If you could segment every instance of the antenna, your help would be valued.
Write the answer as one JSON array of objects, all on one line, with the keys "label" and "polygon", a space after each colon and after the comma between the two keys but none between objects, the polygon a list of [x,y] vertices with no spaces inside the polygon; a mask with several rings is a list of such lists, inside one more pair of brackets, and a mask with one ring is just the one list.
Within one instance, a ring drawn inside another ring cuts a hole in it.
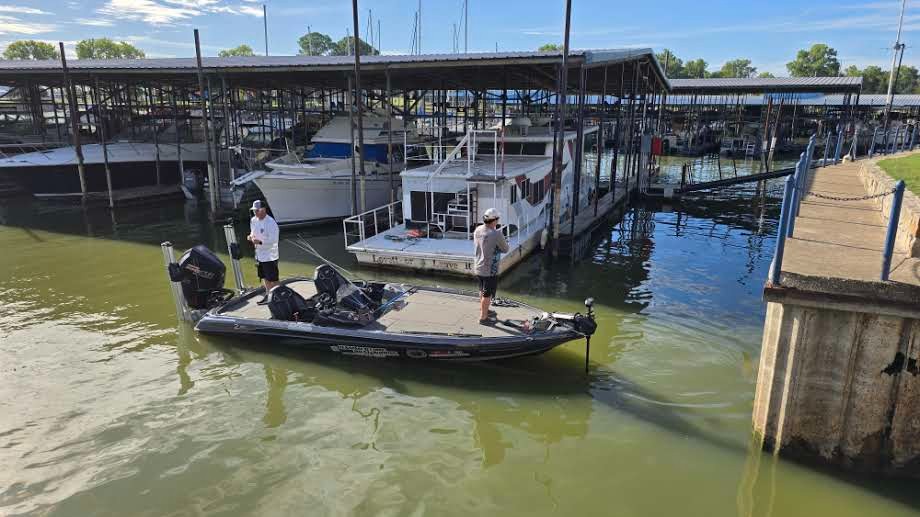
[{"label": "antenna", "polygon": [[378,53],[382,53],[382,48],[381,27],[381,23],[379,18],[378,17],[377,24],[377,49]]},{"label": "antenna", "polygon": [[893,49],[893,56],[886,99],[885,118],[885,127],[887,131],[890,112],[892,107],[894,90],[897,73],[896,67],[899,68],[898,63],[898,57],[899,51],[902,57],[905,45],[900,42],[900,38],[902,33],[903,23],[907,0],[902,0],[902,2],[896,39]]},{"label": "antenna", "polygon": [[263,20],[264,30],[265,50],[265,54],[267,57],[269,53],[268,46],[268,39],[267,16],[267,8],[265,4],[263,4]]},{"label": "antenna", "polygon": [[308,28],[307,39],[307,49],[308,55],[312,56],[313,55],[312,46],[312,31],[310,26],[308,25],[307,30]]},{"label": "antenna", "polygon": [[468,0],[464,0],[464,23],[463,21],[464,27],[464,53],[468,53]]},{"label": "antenna", "polygon": [[417,47],[418,53],[420,56],[421,52],[422,26],[422,0],[418,0],[417,25],[416,23],[418,36],[417,37]]}]

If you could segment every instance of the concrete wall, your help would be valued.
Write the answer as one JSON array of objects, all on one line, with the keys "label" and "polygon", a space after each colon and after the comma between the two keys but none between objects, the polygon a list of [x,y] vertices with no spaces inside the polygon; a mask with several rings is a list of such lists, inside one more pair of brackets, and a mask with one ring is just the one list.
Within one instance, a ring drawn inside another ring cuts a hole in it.
[{"label": "concrete wall", "polygon": [[753,425],[765,449],[797,458],[835,464],[858,470],[920,477],[920,305],[868,301],[864,298],[808,294],[782,288],[768,288],[765,292],[768,304],[753,415]]},{"label": "concrete wall", "polygon": [[[902,205],[898,232],[896,241],[897,251],[908,253],[912,257],[920,257],[920,197],[909,191],[905,191]],[[875,194],[892,190],[896,182],[878,166],[877,162],[884,159],[902,157],[918,153],[916,152],[908,152],[864,161],[859,170],[859,176],[864,186],[869,194]],[[882,209],[883,219],[887,222],[893,196],[885,196],[874,201]]]}]

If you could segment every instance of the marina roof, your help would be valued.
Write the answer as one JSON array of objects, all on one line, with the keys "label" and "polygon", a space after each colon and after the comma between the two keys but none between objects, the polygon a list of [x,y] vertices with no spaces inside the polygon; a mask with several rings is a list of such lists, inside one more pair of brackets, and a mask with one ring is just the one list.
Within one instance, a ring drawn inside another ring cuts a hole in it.
[{"label": "marina roof", "polygon": [[[449,54],[361,56],[362,86],[372,89],[384,89],[388,71],[393,89],[502,89],[556,89],[556,69],[562,58],[561,52],[547,52],[508,52]],[[252,56],[248,57],[202,57],[203,72],[208,76],[247,82],[276,83],[295,81],[306,87],[344,87],[347,73],[353,70],[354,56]],[[615,65],[625,65],[624,73],[608,74],[608,89],[630,88],[636,65],[641,67],[640,81],[648,80],[659,89],[667,89],[668,83],[652,49],[602,49],[572,51],[569,55],[570,68],[584,66],[589,69],[587,84],[589,91],[600,92],[604,76],[595,69]],[[106,60],[73,60],[67,62],[72,76],[78,81],[97,76],[104,80],[146,80],[195,82],[197,70],[195,57],[183,58],[118,59]],[[43,83],[61,79],[62,67],[59,61],[0,60],[0,84],[17,84],[28,79]],[[578,84],[578,73],[569,73],[569,86],[575,88]],[[619,85],[621,76],[627,78],[626,85]]]},{"label": "marina roof", "polygon": [[788,92],[813,93],[857,93],[862,87],[862,77],[790,77],[788,78],[721,78],[699,79],[671,79],[672,92],[678,94],[733,94],[756,93]]},{"label": "marina roof", "polygon": [[[667,100],[667,104],[673,106],[689,105],[692,103],[708,105],[735,105],[758,106],[767,105],[769,94],[763,95],[746,94],[741,96],[733,95],[713,95],[704,100],[694,99],[691,95],[681,94],[679,95],[670,95]],[[826,95],[820,94],[793,94],[791,100],[787,93],[786,98],[786,104],[797,104],[803,106],[826,106],[841,107],[845,105],[845,95],[837,94]],[[914,94],[898,94],[893,96],[892,106],[896,108],[913,107],[920,107],[920,95]],[[882,107],[886,105],[886,94],[861,94],[858,99],[858,107]],[[852,105],[857,105],[857,98],[853,95],[849,101]]]}]

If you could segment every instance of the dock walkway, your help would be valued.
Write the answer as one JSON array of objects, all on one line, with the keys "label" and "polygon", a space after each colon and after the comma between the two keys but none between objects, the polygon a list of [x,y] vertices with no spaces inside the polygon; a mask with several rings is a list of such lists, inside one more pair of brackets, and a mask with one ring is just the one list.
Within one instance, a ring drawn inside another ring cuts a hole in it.
[{"label": "dock walkway", "polygon": [[[808,195],[803,198],[799,214],[795,220],[793,237],[787,239],[781,277],[783,286],[799,286],[809,278],[837,279],[851,283],[882,284],[879,280],[887,226],[882,212],[875,200],[839,201],[816,197],[812,193],[841,198],[854,198],[868,195],[867,191],[859,177],[860,161],[811,170],[806,183]],[[890,279],[892,283],[920,287],[920,258],[909,257],[905,250],[896,246],[892,261]]]}]

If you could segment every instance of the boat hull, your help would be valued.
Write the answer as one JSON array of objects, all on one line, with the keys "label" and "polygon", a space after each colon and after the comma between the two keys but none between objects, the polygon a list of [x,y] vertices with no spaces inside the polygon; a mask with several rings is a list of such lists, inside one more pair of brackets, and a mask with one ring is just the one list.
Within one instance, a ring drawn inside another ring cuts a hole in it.
[{"label": "boat hull", "polygon": [[[353,199],[352,180],[347,177],[311,177],[307,175],[274,175],[268,174],[254,181],[264,195],[278,224],[284,226],[312,224],[339,219],[350,216]],[[391,183],[389,175],[366,176],[365,183],[366,209],[370,210],[384,205],[390,202]],[[398,184],[398,177],[394,175],[394,184]],[[360,183],[358,193],[360,205]]]},{"label": "boat hull", "polygon": [[206,315],[195,327],[201,333],[257,341],[261,344],[268,342],[281,346],[301,348],[345,356],[375,359],[393,359],[465,362],[489,361],[543,354],[556,347],[581,337],[573,333],[526,340],[517,339],[507,343],[491,343],[486,339],[479,340],[471,339],[461,345],[449,344],[433,338],[427,343],[377,336],[358,330],[316,326],[311,324],[280,321],[255,321],[223,316]]},{"label": "boat hull", "polygon": [[[0,168],[0,174],[12,180],[34,195],[40,197],[48,197],[81,195],[80,181],[76,166],[72,165],[49,165],[43,166]],[[110,163],[109,168],[111,175],[113,190],[132,188],[161,184],[166,185],[181,183],[179,169],[177,162],[160,162],[160,177],[157,183],[157,168],[155,162],[133,162],[129,163]],[[84,165],[87,192],[106,192],[108,188],[104,164],[93,164]],[[185,169],[198,168],[206,171],[207,162],[184,162]]]}]

